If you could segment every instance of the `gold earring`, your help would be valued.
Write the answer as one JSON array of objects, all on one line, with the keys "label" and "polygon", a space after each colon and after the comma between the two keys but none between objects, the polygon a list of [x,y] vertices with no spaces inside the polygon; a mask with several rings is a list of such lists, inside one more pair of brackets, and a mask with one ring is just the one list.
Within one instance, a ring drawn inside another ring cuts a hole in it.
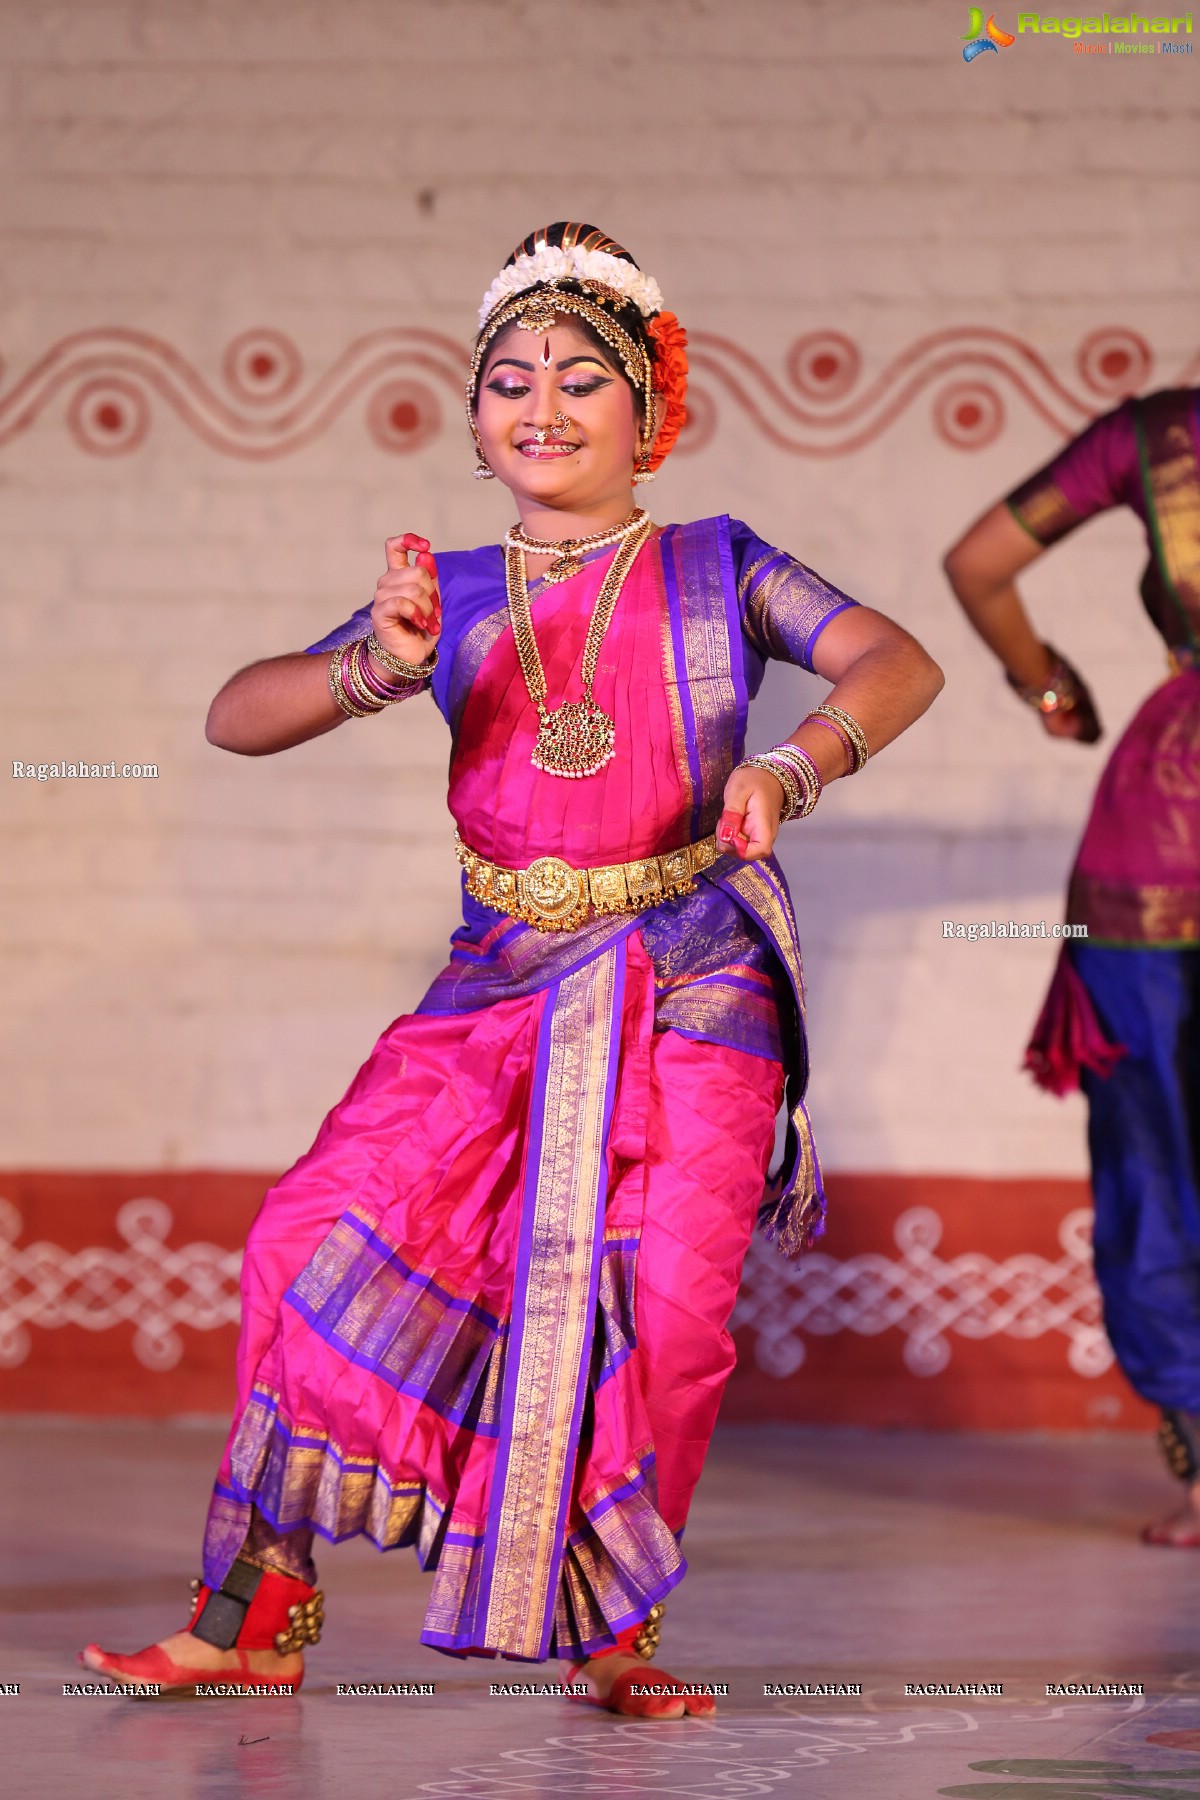
[{"label": "gold earring", "polygon": [[472,473],[476,480],[495,479],[495,473],[486,462],[480,452],[478,463]]},{"label": "gold earring", "polygon": [[633,483],[638,484],[646,483],[656,479],[656,471],[649,468],[649,452],[644,452],[640,458],[632,478]]}]

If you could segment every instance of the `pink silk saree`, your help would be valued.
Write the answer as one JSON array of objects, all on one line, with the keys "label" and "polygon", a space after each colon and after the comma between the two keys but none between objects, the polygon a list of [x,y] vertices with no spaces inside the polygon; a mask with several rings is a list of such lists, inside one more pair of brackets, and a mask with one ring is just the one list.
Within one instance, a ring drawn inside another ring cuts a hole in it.
[{"label": "pink silk saree", "polygon": [[[216,1586],[244,1544],[304,1573],[313,1531],[335,1541],[361,1532],[383,1549],[411,1543],[434,1578],[422,1641],[448,1652],[538,1660],[606,1647],[683,1578],[680,1541],[733,1356],[727,1325],[755,1216],[791,1255],[819,1232],[824,1202],[806,1111],[802,976],[790,902],[779,869],[724,857],[685,895],[633,917],[596,919],[573,933],[541,934],[467,897],[448,965],[415,1012],[390,1026],[308,1152],[268,1194],[246,1245],[236,1413],[214,1491],[205,1542],[205,1580]],[[727,773],[742,752],[746,706],[770,654],[803,663],[822,625],[853,601],[724,518],[657,532],[636,559],[605,643],[594,691],[616,722],[618,755],[596,778],[570,783],[536,772],[528,760],[537,721],[516,665],[498,547],[438,557],[445,626],[434,693],[453,734],[449,803],[466,844],[512,867],[552,853],[585,867],[675,847],[713,830]],[[565,583],[530,593],[552,700],[575,692],[586,626],[610,551]],[[784,1166],[769,1184],[766,1172],[786,1080],[789,1124]],[[358,614],[313,651],[361,634]]]}]

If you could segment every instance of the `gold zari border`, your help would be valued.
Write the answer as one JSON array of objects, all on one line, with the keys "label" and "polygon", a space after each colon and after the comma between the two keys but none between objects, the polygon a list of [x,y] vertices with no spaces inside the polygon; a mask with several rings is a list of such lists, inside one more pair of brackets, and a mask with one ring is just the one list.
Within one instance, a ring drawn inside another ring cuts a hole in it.
[{"label": "gold zari border", "polygon": [[605,1153],[604,1125],[610,1059],[616,1052],[613,1017],[619,976],[617,952],[610,949],[564,979],[548,1022],[550,1036],[542,1115],[542,1147],[533,1197],[532,1254],[525,1291],[514,1303],[514,1332],[518,1308],[523,1312],[517,1368],[509,1372],[515,1399],[509,1443],[492,1479],[503,1483],[495,1533],[494,1574],[488,1601],[485,1642],[506,1655],[539,1659],[549,1598],[559,1576],[564,1543],[558,1521],[563,1490],[571,1482],[575,1453],[571,1427],[582,1370],[586,1368],[595,1322],[588,1303],[595,1252],[594,1232]]},{"label": "gold zari border", "polygon": [[1067,911],[1068,923],[1086,925],[1089,941],[1155,945],[1200,943],[1200,891],[1195,887],[1178,887],[1159,885],[1119,885],[1076,872],[1070,882]]}]

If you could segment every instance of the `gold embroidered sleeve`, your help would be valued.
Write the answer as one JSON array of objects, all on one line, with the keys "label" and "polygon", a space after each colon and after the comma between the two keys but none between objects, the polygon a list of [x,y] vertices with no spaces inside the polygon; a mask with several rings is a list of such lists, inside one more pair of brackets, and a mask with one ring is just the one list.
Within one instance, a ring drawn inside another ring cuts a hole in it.
[{"label": "gold embroidered sleeve", "polygon": [[785,553],[764,547],[745,565],[739,581],[744,633],[762,657],[790,662],[811,670],[812,649],[822,630],[836,614],[857,604],[851,597],[822,579],[815,571]]}]

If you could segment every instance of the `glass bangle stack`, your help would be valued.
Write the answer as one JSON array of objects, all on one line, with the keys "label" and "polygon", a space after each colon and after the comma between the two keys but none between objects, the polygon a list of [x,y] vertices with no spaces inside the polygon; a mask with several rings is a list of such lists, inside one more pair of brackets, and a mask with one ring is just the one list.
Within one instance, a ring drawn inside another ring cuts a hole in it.
[{"label": "glass bangle stack", "polygon": [[[373,715],[423,690],[437,664],[437,649],[424,664],[413,664],[394,656],[372,635],[335,648],[330,661],[328,677],[331,694],[341,710],[349,717],[362,718]],[[371,666],[372,657],[396,678],[387,682]]]},{"label": "glass bangle stack", "polygon": [[742,766],[762,769],[772,774],[784,789],[785,801],[780,823],[796,818],[807,817],[814,809],[821,794],[823,783],[815,762],[808,752],[786,741],[767,751],[748,758]]}]

